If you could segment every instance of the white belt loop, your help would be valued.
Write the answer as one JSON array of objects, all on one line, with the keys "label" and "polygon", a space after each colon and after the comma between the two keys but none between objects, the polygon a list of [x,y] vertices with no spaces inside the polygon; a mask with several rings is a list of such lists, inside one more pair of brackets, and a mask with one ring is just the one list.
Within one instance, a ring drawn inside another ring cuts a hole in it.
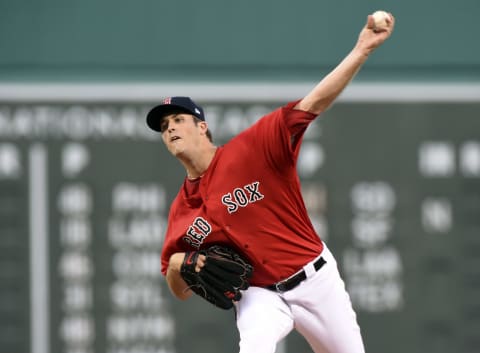
[{"label": "white belt loop", "polygon": [[316,261],[311,261],[303,267],[304,270],[307,278],[309,278],[313,276],[316,272],[315,268],[314,267],[314,262]]}]

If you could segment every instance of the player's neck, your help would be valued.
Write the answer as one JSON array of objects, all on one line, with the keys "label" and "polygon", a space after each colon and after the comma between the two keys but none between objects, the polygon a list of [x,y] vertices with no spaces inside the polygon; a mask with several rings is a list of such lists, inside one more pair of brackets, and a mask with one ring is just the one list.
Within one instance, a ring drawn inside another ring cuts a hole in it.
[{"label": "player's neck", "polygon": [[195,179],[201,177],[205,173],[214,157],[217,149],[217,147],[212,144],[193,153],[195,155],[185,158],[180,158],[181,163],[183,164],[187,173],[187,178],[191,179]]}]

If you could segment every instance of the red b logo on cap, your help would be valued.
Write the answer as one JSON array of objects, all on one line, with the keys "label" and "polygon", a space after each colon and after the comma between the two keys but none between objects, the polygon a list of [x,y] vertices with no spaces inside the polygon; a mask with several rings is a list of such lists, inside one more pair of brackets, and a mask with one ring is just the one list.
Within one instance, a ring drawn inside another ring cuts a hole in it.
[{"label": "red b logo on cap", "polygon": [[171,97],[167,97],[169,98],[165,98],[163,102],[163,104],[171,104]]}]

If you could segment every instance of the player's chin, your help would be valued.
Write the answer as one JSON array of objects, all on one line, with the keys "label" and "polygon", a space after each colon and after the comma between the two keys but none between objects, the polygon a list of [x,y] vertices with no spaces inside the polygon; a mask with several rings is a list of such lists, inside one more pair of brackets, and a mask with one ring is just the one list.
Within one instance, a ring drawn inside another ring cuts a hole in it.
[{"label": "player's chin", "polygon": [[185,147],[177,143],[169,146],[168,145],[168,149],[173,156],[178,157],[179,157],[185,153]]}]

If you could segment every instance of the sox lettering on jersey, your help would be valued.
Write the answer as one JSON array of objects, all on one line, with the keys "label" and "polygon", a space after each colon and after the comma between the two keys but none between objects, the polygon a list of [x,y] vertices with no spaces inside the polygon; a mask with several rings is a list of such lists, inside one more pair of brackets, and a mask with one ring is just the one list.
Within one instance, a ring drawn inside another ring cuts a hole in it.
[{"label": "sox lettering on jersey", "polygon": [[192,224],[188,229],[185,236],[184,235],[183,240],[193,247],[198,248],[200,247],[206,237],[211,233],[212,229],[211,225],[202,217],[197,217]]},{"label": "sox lettering on jersey", "polygon": [[233,191],[223,195],[222,198],[222,202],[227,208],[227,210],[230,214],[235,212],[241,207],[245,207],[249,204],[253,203],[260,200],[264,198],[264,195],[260,193],[259,188],[260,182],[257,181],[250,184],[245,185],[242,187],[235,188]]}]

